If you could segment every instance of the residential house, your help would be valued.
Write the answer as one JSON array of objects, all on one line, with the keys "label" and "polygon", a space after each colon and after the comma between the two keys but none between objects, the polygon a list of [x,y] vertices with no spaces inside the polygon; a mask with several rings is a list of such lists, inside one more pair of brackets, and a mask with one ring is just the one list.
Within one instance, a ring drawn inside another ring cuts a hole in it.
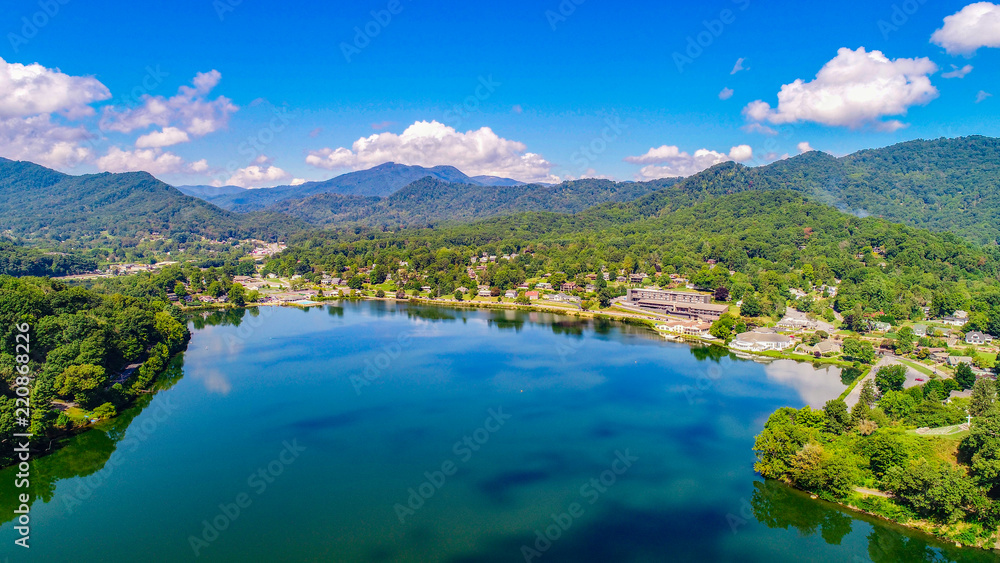
[{"label": "residential house", "polygon": [[577,289],[578,288],[576,283],[574,282],[565,282],[561,287],[563,291],[573,291]]},{"label": "residential house", "polygon": [[807,353],[812,354],[818,353],[822,355],[835,355],[841,353],[842,347],[838,342],[831,340],[825,340],[818,343],[814,346],[803,346],[802,350]]},{"label": "residential house", "polygon": [[525,294],[530,300],[535,300],[539,299],[540,295],[541,294],[537,291],[526,291]]},{"label": "residential house", "polygon": [[993,342],[993,336],[988,334],[983,333],[978,331],[971,331],[966,334],[965,341],[967,342],[965,343],[977,345],[990,344]]},{"label": "residential house", "polygon": [[956,310],[953,315],[947,316],[942,318],[941,320],[943,323],[955,326],[964,326],[968,321],[968,312],[961,310]]},{"label": "residential house", "polygon": [[485,288],[485,289],[482,288],[478,290],[477,295],[480,297],[491,297],[491,292],[489,288]]},{"label": "residential house", "polygon": [[876,332],[889,332],[892,328],[890,323],[878,321],[874,321],[870,323],[870,325],[872,330]]},{"label": "residential house", "polygon": [[509,299],[513,299],[517,297],[517,293],[513,290],[509,290],[505,292],[504,297]]},{"label": "residential house", "polygon": [[973,360],[971,357],[963,356],[949,356],[947,359],[947,364],[952,367],[958,366],[959,364],[964,363],[970,365],[972,364]]},{"label": "residential house", "polygon": [[923,337],[927,336],[927,327],[924,325],[915,325],[911,328],[913,332],[916,337]]},{"label": "residential house", "polygon": [[629,282],[635,284],[641,283],[647,277],[645,273],[635,273],[629,275]]}]

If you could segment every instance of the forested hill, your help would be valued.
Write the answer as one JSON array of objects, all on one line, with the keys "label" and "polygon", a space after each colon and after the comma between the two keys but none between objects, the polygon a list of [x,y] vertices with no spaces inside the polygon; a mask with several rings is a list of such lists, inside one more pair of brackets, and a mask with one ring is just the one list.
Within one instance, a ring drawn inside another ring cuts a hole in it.
[{"label": "forested hill", "polygon": [[724,163],[686,179],[669,188],[627,204],[594,209],[598,213],[647,216],[678,209],[709,197],[751,190],[787,189],[803,193],[818,201],[858,216],[876,215],[889,220],[936,231],[951,231],[977,243],[992,244],[1000,238],[1000,139],[977,136],[963,138],[913,141],[878,149],[865,150],[840,158],[819,152],[812,152],[753,169],[736,163]]},{"label": "forested hill", "polygon": [[274,188],[247,190],[242,192],[213,196],[207,200],[226,209],[242,212],[258,211],[285,200],[306,198],[321,194],[336,194],[366,197],[387,197],[408,185],[429,176],[445,182],[468,183],[477,183],[459,170],[451,166],[424,167],[403,165],[389,162],[366,170],[347,173],[325,181],[309,182],[294,186],[279,186]]},{"label": "forested hill", "polygon": [[186,195],[144,172],[117,174],[106,173],[80,176],[65,175],[31,163],[0,159],[0,232],[9,231],[24,238],[59,240],[93,237],[105,232],[117,237],[132,237],[155,232],[166,234],[186,232],[213,238],[244,237],[270,238],[283,237],[302,228],[302,224],[285,216],[275,215],[241,215],[226,211],[203,201]]},{"label": "forested hill", "polygon": [[317,226],[353,223],[374,226],[418,226],[449,221],[467,221],[526,211],[545,211],[563,213],[577,213],[599,203],[630,201],[676,183],[674,179],[643,183],[619,183],[606,180],[590,179],[567,182],[554,186],[536,185],[507,185],[485,186],[444,182],[428,176],[385,198],[381,198],[334,194],[322,194],[299,200],[286,200],[268,208],[269,211],[287,214]]}]

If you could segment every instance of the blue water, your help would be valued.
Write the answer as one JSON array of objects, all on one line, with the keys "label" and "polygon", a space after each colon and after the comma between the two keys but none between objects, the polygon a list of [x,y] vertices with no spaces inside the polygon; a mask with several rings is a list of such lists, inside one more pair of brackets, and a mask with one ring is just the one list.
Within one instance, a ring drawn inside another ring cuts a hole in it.
[{"label": "blue water", "polygon": [[645,328],[535,313],[446,309],[364,302],[306,309],[264,308],[199,318],[188,351],[177,359],[155,395],[98,429],[72,439],[66,447],[33,463],[31,550],[15,549],[13,471],[0,471],[1,553],[12,561],[186,561],[486,562],[819,561],[991,561],[994,555],[944,546],[916,533],[855,515],[754,475],[752,443],[770,412],[781,406],[821,405],[844,389],[837,371],[784,361],[766,365],[734,358],[723,351],[668,342]]}]

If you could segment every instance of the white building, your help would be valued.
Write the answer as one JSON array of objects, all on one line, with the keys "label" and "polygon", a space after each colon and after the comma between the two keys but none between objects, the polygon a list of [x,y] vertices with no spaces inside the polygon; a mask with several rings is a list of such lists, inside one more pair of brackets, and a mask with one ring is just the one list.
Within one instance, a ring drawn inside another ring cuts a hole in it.
[{"label": "white building", "polygon": [[784,350],[792,346],[794,343],[793,339],[784,335],[773,333],[758,332],[754,331],[740,334],[731,342],[730,347],[735,350],[754,352],[761,352],[769,350]]}]

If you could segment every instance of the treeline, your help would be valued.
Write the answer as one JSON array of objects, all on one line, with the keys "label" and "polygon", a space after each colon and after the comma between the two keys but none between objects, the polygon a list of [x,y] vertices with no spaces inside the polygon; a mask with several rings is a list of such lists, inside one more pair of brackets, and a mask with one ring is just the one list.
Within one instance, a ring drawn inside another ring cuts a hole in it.
[{"label": "treeline", "polygon": [[[120,294],[104,294],[42,278],[0,276],[0,440],[8,444],[12,433],[27,431],[34,434],[33,443],[40,444],[72,430],[79,421],[52,406],[53,399],[73,403],[99,417],[115,416],[117,409],[128,404],[164,370],[170,357],[185,347],[190,334],[179,318],[179,311],[160,300],[139,298]],[[21,425],[16,410],[14,391],[19,366],[27,359],[31,374],[31,417],[26,428]],[[16,336],[15,327],[24,323],[30,327],[27,353]],[[126,381],[114,382],[127,366],[136,363],[141,364]],[[0,455],[0,466],[11,462],[11,449],[5,449]]]},{"label": "treeline", "polygon": [[[868,380],[858,403],[850,412],[842,400],[828,401],[823,410],[782,408],[772,414],[754,443],[757,460],[754,469],[764,477],[783,481],[828,499],[849,504],[899,522],[928,522],[924,528],[953,541],[992,548],[1000,514],[1000,413],[995,382],[990,378],[974,382],[972,399],[957,399],[943,405],[953,381],[936,380],[904,391],[905,367],[884,368],[876,375],[877,386]],[[971,433],[961,441],[956,451],[951,438],[918,435],[910,428],[965,423],[967,411],[973,416]],[[889,498],[857,491],[861,487],[888,492]]]},{"label": "treeline", "polygon": [[176,233],[189,233],[217,240],[255,238],[274,241],[306,228],[303,223],[285,215],[270,213],[239,214],[226,211],[203,201],[186,195],[146,173],[100,174],[77,176],[65,175],[28,162],[17,162],[0,158],[0,231],[9,231],[18,236],[55,243],[71,240],[84,244],[89,241],[103,242],[105,235],[117,238],[139,237],[155,233],[166,236]]},{"label": "treeline", "polygon": [[428,177],[415,182],[385,198],[335,194],[321,194],[302,199],[283,200],[269,207],[268,211],[284,213],[314,225],[332,225],[357,224],[375,227],[395,228],[474,220],[532,210],[562,213],[576,213],[601,203],[630,201],[677,182],[673,179],[650,182],[618,182],[590,179],[567,182],[554,186],[532,185],[504,186],[481,186],[458,183],[451,183]]},{"label": "treeline", "polygon": [[25,247],[10,241],[0,240],[0,275],[21,276],[56,277],[78,274],[97,270],[98,264],[96,259],[76,253],[66,253],[58,252],[46,253],[39,250]]},{"label": "treeline", "polygon": [[472,256],[519,255],[514,259],[490,264],[484,278],[489,285],[507,289],[525,279],[553,273],[585,284],[587,275],[605,269],[612,274],[644,272],[654,281],[669,283],[671,273],[682,274],[704,289],[726,288],[732,301],[749,297],[760,304],[762,315],[782,315],[792,288],[809,289],[842,281],[836,298],[818,306],[849,313],[859,305],[864,313],[880,313],[900,319],[922,319],[924,305],[949,315],[957,308],[972,311],[976,326],[1000,335],[1000,287],[997,282],[1000,260],[996,249],[977,248],[951,233],[933,233],[871,217],[857,218],[792,192],[777,190],[768,192],[750,191],[717,197],[688,206],[673,201],[670,208],[661,207],[661,192],[628,204],[596,207],[575,215],[528,213],[467,224],[392,232],[358,228],[347,231],[315,233],[294,239],[288,250],[267,263],[267,270],[287,275],[326,272],[347,279],[364,272],[367,280],[402,270],[406,280],[417,279],[447,295],[455,287],[472,282],[465,273]]}]

